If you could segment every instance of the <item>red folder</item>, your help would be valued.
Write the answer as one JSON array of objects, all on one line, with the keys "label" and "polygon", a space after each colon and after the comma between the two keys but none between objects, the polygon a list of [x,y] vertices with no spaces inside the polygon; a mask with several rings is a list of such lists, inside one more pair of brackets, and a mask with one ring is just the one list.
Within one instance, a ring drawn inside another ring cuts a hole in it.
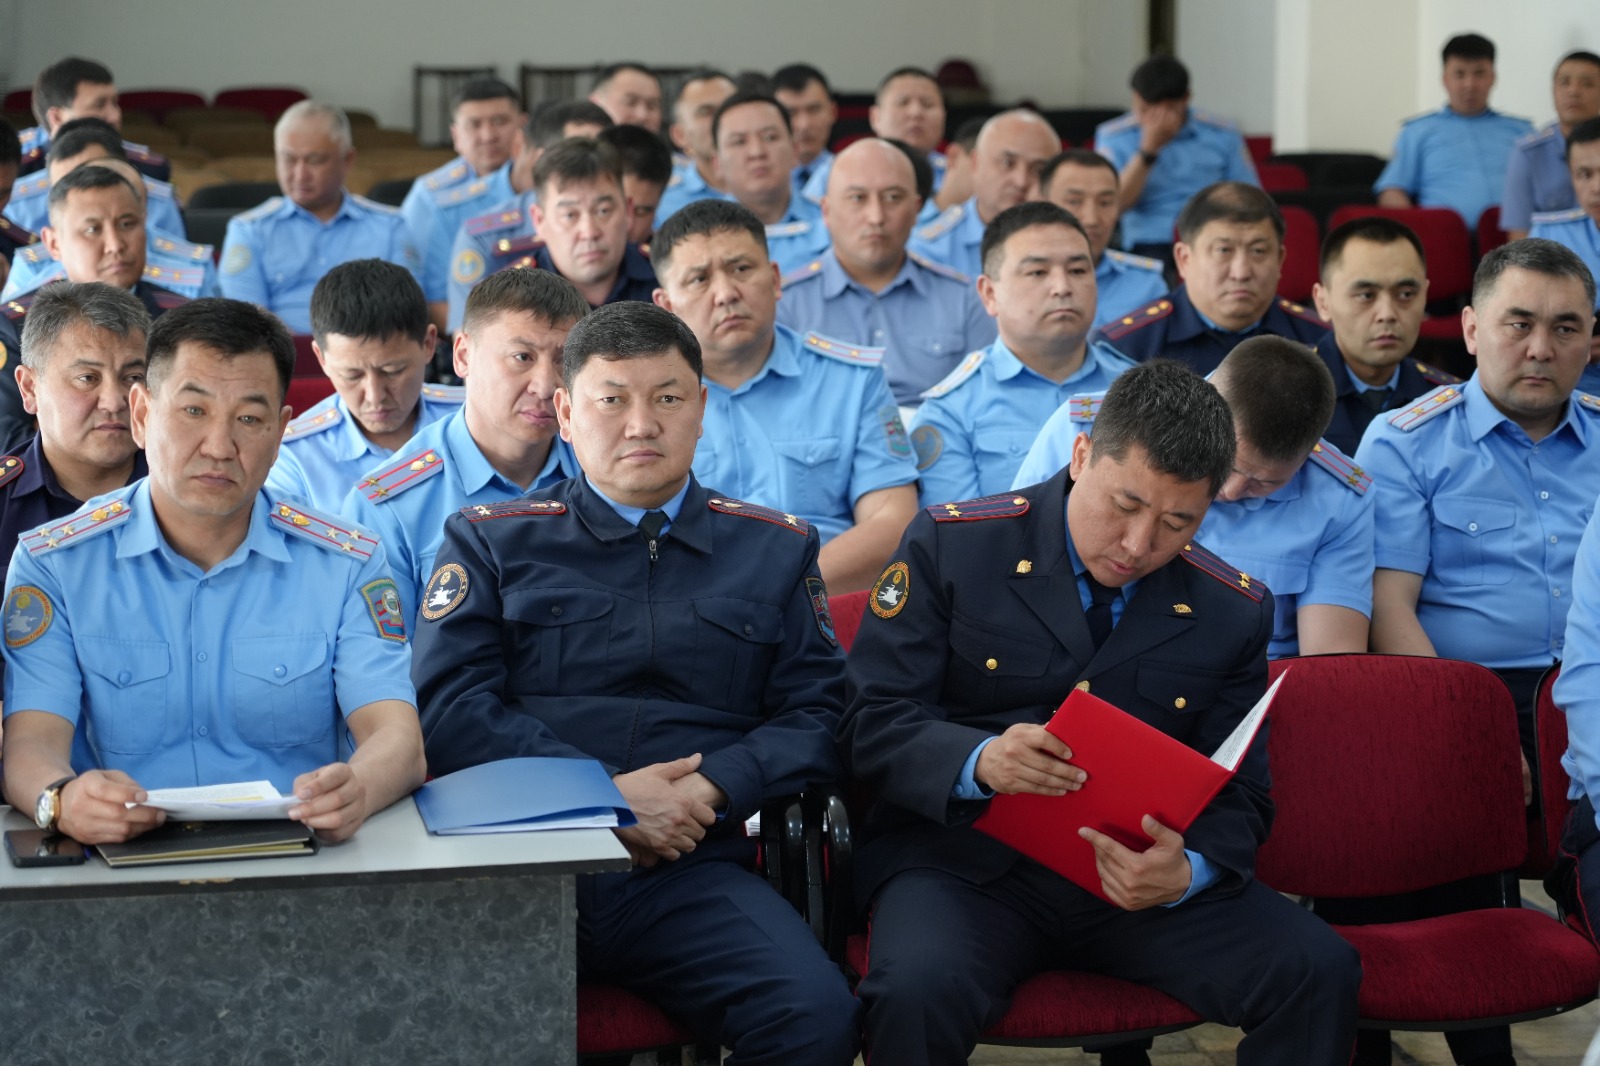
[{"label": "red folder", "polygon": [[975,827],[1104,899],[1093,846],[1078,836],[1078,828],[1088,826],[1141,853],[1154,843],[1140,826],[1146,814],[1182,834],[1233,775],[1259,730],[1281,679],[1281,675],[1213,756],[1208,757],[1086,691],[1073,690],[1045,727],[1072,749],[1071,763],[1088,774],[1081,789],[1059,796],[1028,794],[996,795],[975,823]]}]

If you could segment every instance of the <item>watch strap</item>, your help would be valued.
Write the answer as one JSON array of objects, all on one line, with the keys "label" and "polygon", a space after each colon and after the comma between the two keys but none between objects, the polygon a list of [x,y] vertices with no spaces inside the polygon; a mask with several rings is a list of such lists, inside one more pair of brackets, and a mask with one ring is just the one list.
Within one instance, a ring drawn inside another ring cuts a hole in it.
[{"label": "watch strap", "polygon": [[47,795],[51,798],[51,814],[47,825],[40,827],[50,831],[57,831],[62,811],[62,800],[61,795],[65,785],[74,780],[76,775],[69,775],[54,782],[41,791],[41,799]]}]

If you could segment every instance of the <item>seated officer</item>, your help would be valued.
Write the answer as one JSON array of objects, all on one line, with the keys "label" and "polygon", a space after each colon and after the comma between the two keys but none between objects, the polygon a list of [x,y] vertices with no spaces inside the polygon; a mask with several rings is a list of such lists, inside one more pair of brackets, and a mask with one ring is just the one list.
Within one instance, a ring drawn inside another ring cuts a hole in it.
[{"label": "seated officer", "polygon": [[661,197],[672,175],[673,163],[671,152],[660,138],[636,126],[618,125],[603,129],[594,135],[595,139],[614,148],[621,159],[623,171],[623,188],[629,207],[628,241],[639,246],[647,254]]},{"label": "seated officer", "polygon": [[910,249],[976,278],[985,266],[980,250],[986,226],[1003,210],[1026,201],[1040,198],[1039,179],[1044,164],[1059,152],[1059,139],[1051,126],[1035,112],[1021,109],[1001,113],[987,120],[979,136],[974,153],[972,198],[947,210],[914,232]]},{"label": "seated officer", "polygon": [[[932,169],[934,190],[941,189],[946,175],[947,159],[937,150],[944,135],[946,111],[941,88],[932,74],[919,67],[902,67],[892,71],[880,82],[873,105],[869,109],[869,124],[874,136],[886,140],[902,142],[927,161]],[[823,160],[813,167],[803,190],[803,196],[815,203],[820,203],[825,194],[832,162]]]},{"label": "seated officer", "polygon": [[1510,157],[1517,141],[1534,130],[1526,119],[1499,114],[1488,107],[1489,95],[1495,83],[1495,46],[1477,33],[1453,36],[1442,49],[1442,83],[1449,99],[1445,108],[1409,118],[1400,128],[1391,159],[1372,187],[1380,205],[1388,207],[1440,207],[1455,210],[1471,230],[1486,209],[1499,203]]},{"label": "seated officer", "polygon": [[1273,605],[1265,589],[1191,540],[1234,463],[1234,432],[1228,407],[1211,385],[1173,363],[1157,362],[1129,369],[1107,392],[1093,438],[1077,437],[1070,466],[1044,484],[990,499],[927,508],[913,523],[874,591],[847,665],[851,695],[840,737],[848,771],[877,795],[859,830],[855,898],[871,910],[870,966],[858,987],[872,1064],[965,1062],[982,1031],[1006,1011],[1013,988],[1036,971],[1066,965],[1148,984],[1246,1033],[1239,1061],[1345,1065],[1355,1030],[1359,959],[1324,923],[1252,877],[1255,856],[1272,820],[1265,735],[1258,736],[1239,771],[1182,834],[1147,816],[1143,827],[1155,844],[1141,855],[1086,827],[1078,833],[1095,847],[1106,902],[969,825],[996,792],[1059,795],[1088,785],[1069,748],[1042,727],[1072,687],[1086,689],[1204,754],[1228,736],[1265,690]]},{"label": "seated officer", "polygon": [[[6,211],[16,223],[36,231],[48,222],[48,189],[63,174],[85,161],[101,158],[115,158],[133,164],[115,128],[99,118],[85,117],[60,125],[46,154],[46,165],[43,170],[17,182]],[[183,241],[186,232],[174,186],[140,173],[140,182],[149,203],[148,212],[152,227]]]},{"label": "seated officer", "polygon": [[464,397],[464,387],[424,384],[424,374],[434,354],[437,335],[414,275],[399,265],[375,258],[340,264],[319,280],[311,298],[312,350],[336,392],[291,421],[267,483],[272,491],[301,498],[324,510],[338,511],[362,475],[427,427],[459,411]]},{"label": "seated officer", "polygon": [[409,627],[416,619],[418,594],[434,570],[434,555],[441,543],[445,518],[460,508],[509,500],[577,474],[569,449],[559,442],[552,398],[560,382],[561,347],[567,332],[589,309],[572,283],[545,270],[519,268],[500,272],[478,284],[469,298],[462,330],[454,338],[453,369],[464,381],[464,402],[455,413],[422,429],[387,459],[372,466],[345,498],[343,513],[380,532],[398,590],[402,618]]},{"label": "seated officer", "polygon": [[[65,123],[84,117],[99,118],[120,130],[121,112],[113,74],[100,63],[78,57],[67,57],[41,70],[33,85],[32,108],[39,125],[22,131],[22,162],[20,173],[27,174],[44,167],[50,141]],[[171,166],[167,159],[142,145],[122,142],[128,157],[143,175],[164,182],[170,180]]]},{"label": "seated officer", "polygon": [[785,66],[772,75],[773,95],[788,113],[793,135],[796,163],[791,175],[792,190],[796,196],[803,196],[812,175],[831,167],[834,155],[828,147],[838,110],[825,74],[813,66],[804,63]]},{"label": "seated officer", "polygon": [[[1571,179],[1579,205],[1571,211],[1534,216],[1533,235],[1548,238],[1566,246],[1581,258],[1594,276],[1600,277],[1600,117],[1586,121],[1573,129],[1567,144],[1567,158]],[[1578,386],[1583,391],[1600,394],[1600,334],[1591,343],[1589,362]]]},{"label": "seated officer", "polygon": [[1120,215],[1118,175],[1114,166],[1100,153],[1079,148],[1060,153],[1045,164],[1040,177],[1040,197],[1063,208],[1077,217],[1089,239],[1094,258],[1098,298],[1093,327],[1099,328],[1131,311],[1159,300],[1167,290],[1161,261],[1108,248]]},{"label": "seated officer", "polygon": [[829,337],[854,338],[884,350],[883,369],[897,402],[905,407],[920,403],[920,395],[952,370],[964,355],[988,344],[996,337],[996,326],[966,274],[905,249],[921,205],[913,164],[905,152],[886,141],[870,138],[855,142],[840,153],[830,170],[827,195],[822,204],[822,218],[831,247],[817,258],[785,276],[777,321],[797,331],[815,331]]},{"label": "seated officer", "polygon": [[1353,455],[1367,426],[1380,414],[1410,405],[1418,397],[1442,385],[1459,385],[1460,379],[1415,360],[1410,354],[1417,342],[1424,313],[1428,285],[1423,247],[1411,229],[1392,219],[1374,216],[1352,220],[1329,232],[1321,248],[1321,279],[1313,291],[1317,311],[1332,327],[1315,345],[1333,377],[1336,399],[1332,417],[1323,435],[1344,453]]},{"label": "seated officer", "polygon": [[315,101],[302,99],[284,112],[274,130],[277,181],[283,193],[229,220],[223,249],[221,283],[224,296],[253,303],[275,314],[296,334],[311,333],[311,296],[320,278],[335,266],[357,259],[376,258],[396,263],[420,276],[421,264],[409,230],[397,209],[348,192],[344,185],[356,155],[347,118],[339,108]]},{"label": "seated officer", "polygon": [[1188,69],[1176,57],[1156,54],[1141,62],[1131,74],[1132,110],[1097,128],[1093,148],[1113,162],[1119,173],[1123,247],[1166,261],[1180,212],[1198,191],[1221,181],[1260,184],[1248,150],[1236,127],[1226,119],[1192,108]]},{"label": "seated officer", "polygon": [[818,206],[793,191],[791,180],[795,156],[787,111],[770,95],[742,92],[725,99],[713,117],[712,134],[717,154],[717,167],[723,190],[765,224],[769,259],[786,273],[814,260],[828,248],[829,239]]},{"label": "seated officer", "polygon": [[782,290],[778,270],[767,258],[763,224],[745,208],[719,200],[691,204],[659,230],[652,249],[663,279],[655,302],[680,317],[694,330],[703,350],[709,398],[704,432],[697,452],[695,476],[719,491],[791,514],[817,527],[823,541],[820,570],[836,593],[865,587],[879,569],[915,509],[916,470],[900,416],[879,365],[881,353],[815,334],[798,334],[775,323],[775,306]]},{"label": "seated officer", "polygon": [[673,121],[669,129],[669,138],[681,155],[657,208],[654,225],[659,228],[666,220],[687,204],[708,198],[729,199],[721,189],[716,167],[716,150],[712,132],[713,118],[721,104],[737,91],[729,75],[717,70],[701,70],[690,74],[681,82],[673,107]]},{"label": "seated officer", "polygon": [[719,495],[690,475],[705,404],[699,345],[685,324],[655,306],[622,303],[597,310],[568,334],[557,412],[585,473],[528,499],[451,515],[423,612],[414,673],[423,701],[429,765],[435,774],[517,755],[598,759],[641,820],[616,832],[635,860],[634,872],[579,877],[579,972],[636,990],[688,1024],[698,1039],[727,1043],[738,1063],[849,1064],[855,1055],[857,1007],[840,974],[795,911],[749,868],[754,848],[740,826],[767,799],[839,777],[833,734],[843,705],[843,672],[818,568],[819,538],[803,521],[789,526],[781,514]]},{"label": "seated officer", "polygon": [[1561,760],[1579,800],[1568,817],[1561,844],[1557,869],[1545,882],[1566,916],[1578,915],[1589,938],[1600,940],[1600,846],[1600,824],[1595,807],[1600,797],[1600,740],[1595,733],[1600,722],[1600,681],[1595,672],[1600,663],[1600,519],[1591,517],[1576,554],[1572,601],[1567,623],[1561,673],[1554,686],[1554,702],[1565,713],[1570,743]]},{"label": "seated officer", "polygon": [[631,62],[620,62],[603,67],[598,74],[588,98],[589,102],[601,107],[615,125],[636,125],[657,135],[661,131],[663,89],[657,76],[645,66]]},{"label": "seated officer", "polygon": [[466,221],[458,228],[452,247],[449,291],[448,324],[450,331],[458,331],[466,299],[473,285],[483,277],[491,261],[504,265],[519,260],[538,246],[532,208],[538,202],[532,175],[538,161],[548,149],[570,137],[595,137],[612,122],[600,107],[586,101],[558,101],[537,108],[527,121],[521,147],[510,173],[515,196]]},{"label": "seated officer", "polygon": [[1574,126],[1600,115],[1600,54],[1577,50],[1562,58],[1555,70],[1553,93],[1557,120],[1517,141],[1509,157],[1500,213],[1500,226],[1513,240],[1528,236],[1534,214],[1568,210],[1578,205],[1568,169],[1567,145]]},{"label": "seated officer", "polygon": [[1329,328],[1307,308],[1276,296],[1284,255],[1284,224],[1276,203],[1256,186],[1228,181],[1201,190],[1185,206],[1178,219],[1179,242],[1173,247],[1180,283],[1165,299],[1126,314],[1094,335],[1136,362],[1160,357],[1176,359],[1200,374],[1209,374],[1236,345],[1251,336],[1267,333],[1313,345]]},{"label": "seated officer", "polygon": [[1089,239],[1074,216],[1053,204],[1035,201],[1004,210],[985,230],[983,249],[984,270],[976,289],[998,325],[998,338],[987,348],[973,352],[953,373],[927,391],[909,426],[921,479],[920,498],[925,506],[1000,492],[1009,487],[1040,428],[1075,393],[1101,391],[1133,364],[1104,343],[1088,344],[1097,295]]},{"label": "seated officer", "polygon": [[[137,805],[151,789],[266,779],[299,801],[287,814],[335,841],[351,836],[366,818],[419,786],[425,771],[404,627],[389,613],[393,590],[380,546],[370,532],[261,490],[289,413],[282,403],[295,362],[291,337],[277,320],[249,304],[209,298],[186,305],[154,324],[148,341],[146,378],[131,388],[131,429],[149,459],[149,477],[91,501],[75,514],[24,534],[8,575],[5,609],[5,799],[84,844],[123,841],[162,822],[163,812]],[[347,730],[355,748],[347,762],[338,759]]]},{"label": "seated officer", "polygon": [[[6,209],[15,183],[20,162],[20,144],[15,129],[0,117],[0,212]],[[0,214],[0,283],[7,279],[7,272],[17,250],[38,243],[37,234],[18,225]]]},{"label": "seated officer", "polygon": [[422,259],[422,286],[430,307],[430,318],[441,330],[446,327],[450,251],[462,222],[513,196],[510,173],[525,118],[517,91],[496,78],[478,78],[464,84],[453,100],[450,130],[457,159],[416,179],[401,206],[401,213],[411,231],[413,245]]},{"label": "seated officer", "polygon": [[[169,187],[162,196],[160,186],[138,172],[125,157],[115,131],[98,119],[80,119],[63,125],[52,143],[48,168],[42,176],[52,183],[85,163],[92,162],[122,174],[140,195],[146,210],[146,279],[189,298],[216,295],[220,292],[212,245],[188,242],[181,234],[181,223]],[[61,264],[50,256],[42,242],[21,250],[0,294],[0,301],[36,288],[63,276]]]}]

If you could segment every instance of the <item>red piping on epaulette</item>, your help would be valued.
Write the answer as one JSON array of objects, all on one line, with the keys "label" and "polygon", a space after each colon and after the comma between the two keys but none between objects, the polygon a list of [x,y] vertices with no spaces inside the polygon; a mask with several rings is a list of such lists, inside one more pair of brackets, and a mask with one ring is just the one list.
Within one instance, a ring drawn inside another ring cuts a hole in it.
[{"label": "red piping on epaulette", "polygon": [[925,509],[936,522],[962,522],[1022,516],[1028,512],[1030,505],[1026,497],[1010,494],[1005,494],[970,500],[929,506]]},{"label": "red piping on epaulette", "polygon": [[707,501],[709,508],[720,513],[757,519],[779,527],[805,535],[809,532],[809,524],[798,516],[739,500],[720,498],[713,498]]},{"label": "red piping on epaulette", "polygon": [[1222,584],[1259,603],[1264,599],[1265,585],[1244,572],[1230,566],[1226,562],[1205,549],[1191,543],[1185,546],[1179,554],[1185,561]]},{"label": "red piping on epaulette", "polygon": [[534,501],[517,500],[498,504],[469,506],[461,509],[461,513],[474,523],[496,518],[521,515],[563,515],[567,510],[564,504],[554,500]]},{"label": "red piping on epaulette", "polygon": [[1170,300],[1164,299],[1137,312],[1125,315],[1101,328],[1102,334],[1107,341],[1119,339],[1136,330],[1172,314],[1174,306]]}]

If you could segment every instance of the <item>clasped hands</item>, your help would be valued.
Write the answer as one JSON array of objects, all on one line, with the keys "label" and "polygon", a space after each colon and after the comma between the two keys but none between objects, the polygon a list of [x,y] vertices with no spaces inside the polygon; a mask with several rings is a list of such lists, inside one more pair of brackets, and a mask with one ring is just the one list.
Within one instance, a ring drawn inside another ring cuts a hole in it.
[{"label": "clasped hands", "polygon": [[702,757],[699,752],[670,762],[653,764],[614,777],[613,781],[636,816],[637,825],[614,830],[636,865],[649,867],[664,859],[672,861],[693,850],[717,818],[716,809],[727,802],[727,798],[715,784],[698,772]]}]

